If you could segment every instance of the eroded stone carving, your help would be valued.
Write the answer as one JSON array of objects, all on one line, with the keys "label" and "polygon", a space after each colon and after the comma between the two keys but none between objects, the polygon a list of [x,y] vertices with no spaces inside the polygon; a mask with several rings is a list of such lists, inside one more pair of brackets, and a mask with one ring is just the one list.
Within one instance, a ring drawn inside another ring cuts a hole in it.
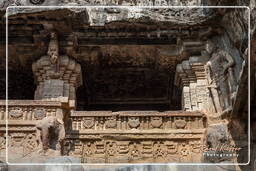
[{"label": "eroded stone carving", "polygon": [[19,107],[14,107],[16,108],[12,108],[9,112],[10,117],[12,118],[16,118],[17,119],[22,117],[23,116],[22,109]]},{"label": "eroded stone carving", "polygon": [[82,83],[81,70],[81,66],[73,59],[67,56],[63,55],[59,55],[59,48],[57,34],[56,32],[50,32],[50,40],[48,48],[47,55],[42,57],[32,65],[32,69],[38,86],[35,92],[35,99],[49,99],[54,98],[65,97],[69,100],[76,100],[76,90]]},{"label": "eroded stone carving", "polygon": [[235,97],[236,81],[233,74],[233,68],[235,64],[235,62],[231,55],[227,52],[221,49],[216,47],[211,41],[207,41],[206,47],[206,51],[210,54],[211,58],[210,59],[206,64],[207,78],[209,86],[208,85],[210,92],[215,109],[216,114],[217,113],[221,113],[225,110],[231,110],[232,108],[232,100]]},{"label": "eroded stone carving", "polygon": [[94,122],[95,122],[93,117],[86,117],[83,119],[83,123],[84,127],[88,129],[93,127],[94,126]]},{"label": "eroded stone carving", "polygon": [[164,118],[160,117],[152,117],[151,120],[151,124],[153,128],[160,128],[162,124],[163,121],[161,120]]},{"label": "eroded stone carving", "polygon": [[189,57],[189,59],[184,61],[176,66],[175,83],[176,85],[182,89],[182,106],[183,110],[190,111],[194,111],[199,110],[204,111],[208,111],[208,105],[207,101],[208,93],[206,77],[205,71],[204,67],[207,61],[209,56],[202,53],[202,56],[193,56]]},{"label": "eroded stone carving", "polygon": [[114,116],[110,116],[112,117],[107,117],[106,126],[106,128],[115,128],[117,125],[116,117]]},{"label": "eroded stone carving", "polygon": [[42,118],[46,117],[46,112],[44,108],[36,108],[34,111],[34,117],[37,119],[44,119]]},{"label": "eroded stone carving", "polygon": [[[76,152],[74,153],[80,154],[84,161],[89,163],[92,162],[99,162],[103,160],[106,162],[113,162],[117,163],[122,162],[132,162],[141,161],[145,160],[153,162],[165,162],[170,161],[189,162],[193,158],[195,159],[192,161],[199,161],[202,150],[202,143],[201,139],[192,139],[186,140],[162,140],[150,139],[141,141],[131,140],[133,139],[127,140],[81,140],[82,148],[75,148]],[[173,160],[174,157],[177,160]],[[190,144],[192,145],[190,148]]]},{"label": "eroded stone carving", "polygon": [[127,130],[132,129],[145,130],[156,129],[154,128],[161,129],[166,130],[166,129],[170,130],[175,129],[196,129],[205,128],[205,116],[199,112],[188,112],[183,114],[174,112],[140,112],[140,116],[136,116],[133,112],[118,112],[118,114],[114,112],[106,112],[104,115],[104,112],[96,112],[92,115],[90,111],[74,111],[71,116],[72,126],[72,130],[79,130],[83,131],[86,129],[101,130],[116,129]]},{"label": "eroded stone carving", "polygon": [[132,128],[137,128],[140,124],[139,117],[129,117],[128,120],[128,125]]},{"label": "eroded stone carving", "polygon": [[46,117],[39,121],[36,126],[38,130],[40,137],[41,141],[39,142],[41,143],[43,152],[46,153],[48,149],[51,149],[56,150],[60,152],[61,148],[61,144],[62,144],[65,137],[65,130],[63,121],[55,117],[51,116],[47,117]]}]

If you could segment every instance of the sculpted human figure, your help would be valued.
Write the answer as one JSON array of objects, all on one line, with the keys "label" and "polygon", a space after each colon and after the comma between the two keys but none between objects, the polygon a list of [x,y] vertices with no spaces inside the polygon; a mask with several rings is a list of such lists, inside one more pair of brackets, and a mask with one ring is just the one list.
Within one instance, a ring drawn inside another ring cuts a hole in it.
[{"label": "sculpted human figure", "polygon": [[37,130],[37,135],[40,135],[40,139],[39,137],[37,138],[42,140],[38,142],[41,142],[43,152],[46,153],[50,148],[56,150],[60,152],[61,148],[61,145],[65,137],[65,130],[63,121],[53,116],[49,116],[42,119],[42,120],[38,122],[36,126]]},{"label": "sculpted human figure", "polygon": [[56,78],[60,77],[59,76],[59,46],[58,42],[57,33],[55,32],[51,32],[50,35],[50,40],[47,53],[48,56],[52,66],[52,70],[53,70],[51,74],[51,77]]},{"label": "sculpted human figure", "polygon": [[235,62],[230,54],[223,50],[216,47],[211,41],[207,41],[206,48],[206,50],[209,54],[211,58],[210,59],[207,63],[206,66],[207,78],[210,92],[215,109],[216,114],[217,113],[221,113],[232,110],[231,109],[231,105],[232,105],[231,101],[234,97],[235,95],[236,81],[233,75],[233,67],[235,64]]}]

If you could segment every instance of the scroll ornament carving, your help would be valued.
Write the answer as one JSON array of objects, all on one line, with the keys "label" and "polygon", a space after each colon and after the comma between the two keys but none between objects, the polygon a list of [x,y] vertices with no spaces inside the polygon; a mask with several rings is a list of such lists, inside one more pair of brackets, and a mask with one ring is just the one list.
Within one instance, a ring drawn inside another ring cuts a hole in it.
[{"label": "scroll ornament carving", "polygon": [[84,146],[83,151],[84,149],[83,155],[86,156],[92,156],[94,153],[95,147],[93,143],[89,142],[87,142]]},{"label": "scroll ornament carving", "polygon": [[182,118],[178,118],[177,116],[177,118],[174,123],[175,123],[176,128],[179,129],[184,129],[186,125],[186,121],[181,119]]},{"label": "scroll ornament carving", "polygon": [[110,142],[107,144],[107,148],[106,151],[107,149],[107,154],[110,156],[114,156],[117,152],[117,146],[115,142]]},{"label": "scroll ornament carving", "polygon": [[200,153],[201,144],[200,141],[193,141],[191,142],[190,143],[190,144],[192,148],[192,152],[196,153]]},{"label": "scroll ornament carving", "polygon": [[166,141],[167,150],[168,154],[176,154],[178,150],[178,143],[170,141],[168,141],[167,143]]},{"label": "scroll ornament carving", "polygon": [[129,151],[129,141],[124,141],[126,142],[119,142],[118,145],[118,150],[119,154],[127,154]]},{"label": "scroll ornament carving", "polygon": [[12,108],[9,112],[10,117],[13,118],[21,118],[23,115],[22,108],[16,107],[17,108]]},{"label": "scroll ornament carving", "polygon": [[139,157],[140,156],[140,152],[139,145],[140,144],[134,143],[130,145],[130,159],[134,159]]},{"label": "scroll ornament carving", "polygon": [[23,145],[25,148],[25,153],[30,153],[34,151],[39,147],[39,143],[35,134],[29,134],[25,137]]},{"label": "scroll ornament carving", "polygon": [[187,158],[189,155],[189,150],[190,152],[188,145],[186,143],[182,143],[180,147],[180,153],[183,158]]},{"label": "scroll ornament carving", "polygon": [[151,120],[151,124],[153,128],[160,128],[163,122],[163,121],[162,117],[152,117]]},{"label": "scroll ornament carving", "polygon": [[95,122],[94,117],[85,117],[83,120],[83,124],[86,129],[89,129],[93,127]]},{"label": "scroll ornament carving", "polygon": [[166,152],[166,146],[163,144],[159,142],[156,142],[154,145],[154,153],[153,154],[154,158],[163,157],[165,157],[167,153]]},{"label": "scroll ornament carving", "polygon": [[40,119],[44,119],[42,118],[46,117],[46,112],[44,108],[36,108],[34,111],[34,117],[39,120]]},{"label": "scroll ornament carving", "polygon": [[116,117],[112,116],[113,117],[108,117],[106,123],[106,127],[109,128],[116,128],[117,124],[116,119]]},{"label": "scroll ornament carving", "polygon": [[140,124],[139,117],[129,117],[128,120],[128,125],[132,128],[137,128]]}]

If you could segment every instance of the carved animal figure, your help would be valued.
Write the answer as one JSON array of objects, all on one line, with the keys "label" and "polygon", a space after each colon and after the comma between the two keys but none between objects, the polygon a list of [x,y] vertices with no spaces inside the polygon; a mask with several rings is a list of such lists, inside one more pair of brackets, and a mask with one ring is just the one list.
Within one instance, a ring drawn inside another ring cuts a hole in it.
[{"label": "carved animal figure", "polygon": [[41,143],[43,151],[46,152],[49,148],[60,151],[61,149],[61,145],[65,137],[65,130],[63,121],[53,116],[43,118],[41,121],[40,120],[36,126],[39,132],[38,135],[40,135]]}]

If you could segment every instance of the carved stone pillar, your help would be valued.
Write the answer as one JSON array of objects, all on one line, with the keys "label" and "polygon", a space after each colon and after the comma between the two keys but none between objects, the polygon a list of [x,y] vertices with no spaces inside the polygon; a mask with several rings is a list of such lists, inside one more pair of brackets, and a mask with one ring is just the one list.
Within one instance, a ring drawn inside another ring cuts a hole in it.
[{"label": "carved stone pillar", "polygon": [[82,79],[81,68],[80,64],[73,59],[65,55],[59,55],[59,50],[58,41],[56,33],[51,33],[51,38],[49,44],[48,52],[46,56],[43,56],[38,60],[32,64],[32,68],[36,82],[37,86],[34,97],[38,100],[44,99],[45,100],[59,100],[71,103],[73,105],[75,105],[76,95],[76,89],[82,85]]},{"label": "carved stone pillar", "polygon": [[204,67],[209,57],[205,56],[191,56],[189,59],[184,61],[176,66],[175,84],[182,89],[182,109],[186,111],[207,110],[207,105],[208,107],[207,101],[208,93],[206,76],[205,71],[205,67]]}]

